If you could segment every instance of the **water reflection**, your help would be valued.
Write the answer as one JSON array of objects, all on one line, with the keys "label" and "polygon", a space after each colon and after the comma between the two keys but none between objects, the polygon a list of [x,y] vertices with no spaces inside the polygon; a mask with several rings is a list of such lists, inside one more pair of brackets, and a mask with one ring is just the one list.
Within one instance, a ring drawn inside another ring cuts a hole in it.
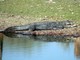
[{"label": "water reflection", "polygon": [[13,34],[7,33],[9,34],[4,34],[8,37],[13,38],[26,38],[38,41],[42,41],[53,42],[53,41],[60,42],[69,42],[74,40],[71,40],[71,37],[61,36],[59,36],[55,35],[57,36],[44,35],[45,36],[41,35],[37,35],[39,36],[33,35],[29,35],[17,34]]},{"label": "water reflection", "polygon": [[[9,36],[8,34],[8,37],[6,36],[4,36],[3,45],[3,49],[2,60],[76,60],[80,58],[75,57],[78,56],[79,56],[80,52],[80,50],[78,48],[80,47],[80,44],[77,42],[76,41],[74,45],[73,41],[74,43],[73,39],[69,38],[71,37],[56,36],[37,36],[27,35],[29,36],[25,35],[16,34],[12,35]],[[75,54],[74,53],[75,50]],[[74,55],[76,54],[76,56]],[[79,44],[79,47],[78,46]]]}]

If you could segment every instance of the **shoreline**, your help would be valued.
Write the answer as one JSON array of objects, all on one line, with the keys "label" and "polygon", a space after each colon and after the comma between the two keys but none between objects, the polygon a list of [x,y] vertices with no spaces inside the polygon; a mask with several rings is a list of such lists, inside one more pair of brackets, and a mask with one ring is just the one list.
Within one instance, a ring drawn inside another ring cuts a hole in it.
[{"label": "shoreline", "polygon": [[[31,23],[39,22],[52,21],[57,21],[55,22],[59,21],[62,21],[69,20],[71,19],[54,19],[46,17],[42,17],[38,18],[27,16],[16,15],[4,13],[3,13],[1,14],[0,15],[0,30],[3,30],[9,27],[14,26],[25,25]],[[79,20],[70,20],[72,21],[79,25],[80,25],[79,21],[80,22]]]},{"label": "shoreline", "polygon": [[56,30],[46,30],[34,31],[17,31],[10,33],[4,33],[8,35],[8,34],[11,35],[19,35],[19,34],[24,36],[25,34],[25,36],[29,35],[38,36],[58,36],[69,37],[67,36],[72,37],[80,37],[80,28],[78,27],[74,27],[76,28],[68,28]]}]

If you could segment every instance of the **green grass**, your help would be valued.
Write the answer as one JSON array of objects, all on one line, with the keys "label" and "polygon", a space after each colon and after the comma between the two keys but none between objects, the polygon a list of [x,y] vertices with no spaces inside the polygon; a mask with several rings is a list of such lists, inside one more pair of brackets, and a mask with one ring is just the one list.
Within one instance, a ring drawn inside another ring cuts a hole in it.
[{"label": "green grass", "polygon": [[56,3],[49,3],[45,2],[48,0],[3,0],[5,1],[0,1],[0,11],[1,13],[5,13],[17,15],[23,15],[24,16],[25,15],[31,17],[36,17],[34,18],[40,17],[41,18],[45,17],[50,18],[57,20],[61,19],[59,20],[63,19],[62,20],[70,19],[68,20],[75,20],[80,21],[80,1],[78,0],[52,0]]}]

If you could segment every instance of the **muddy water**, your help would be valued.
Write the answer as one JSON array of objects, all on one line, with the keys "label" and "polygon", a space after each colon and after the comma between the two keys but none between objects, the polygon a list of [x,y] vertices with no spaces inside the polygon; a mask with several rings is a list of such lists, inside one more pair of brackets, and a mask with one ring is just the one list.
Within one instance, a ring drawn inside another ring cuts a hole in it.
[{"label": "muddy water", "polygon": [[74,40],[71,38],[58,37],[54,36],[55,37],[51,36],[30,36],[16,35],[16,36],[14,35],[10,37],[4,36],[3,41],[2,56],[2,60],[80,60],[80,45],[79,41],[80,43],[79,39],[80,41],[79,37],[78,40],[76,37],[76,41],[72,41]]}]

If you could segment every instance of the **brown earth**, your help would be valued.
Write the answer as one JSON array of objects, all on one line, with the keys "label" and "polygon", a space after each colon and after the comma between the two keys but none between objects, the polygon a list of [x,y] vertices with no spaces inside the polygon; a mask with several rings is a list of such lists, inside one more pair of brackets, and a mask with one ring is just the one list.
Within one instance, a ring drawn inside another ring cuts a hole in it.
[{"label": "brown earth", "polygon": [[[18,15],[5,14],[0,14],[0,30],[4,30],[9,27],[11,26],[22,25],[23,25],[36,22],[47,21],[57,21],[59,20],[54,20],[46,18],[35,18],[31,17],[27,16],[29,17],[25,16],[18,16],[20,15],[16,16]],[[43,31],[45,30],[42,31],[38,31],[30,32],[37,35],[45,35],[43,34],[47,35],[47,34],[51,35],[55,34],[53,35],[73,35],[74,33],[75,36],[79,35],[80,37],[80,27],[74,27],[76,28],[71,28],[58,30],[47,30]],[[61,20],[60,19],[60,21],[61,21]],[[79,24],[78,23],[78,25],[79,25]]]},{"label": "brown earth", "polygon": [[71,35],[76,36],[80,36],[80,28],[69,28],[65,29],[55,30],[48,30],[38,31],[34,31],[33,34],[40,35],[62,35],[65,36],[63,35],[68,36],[73,36]]}]

